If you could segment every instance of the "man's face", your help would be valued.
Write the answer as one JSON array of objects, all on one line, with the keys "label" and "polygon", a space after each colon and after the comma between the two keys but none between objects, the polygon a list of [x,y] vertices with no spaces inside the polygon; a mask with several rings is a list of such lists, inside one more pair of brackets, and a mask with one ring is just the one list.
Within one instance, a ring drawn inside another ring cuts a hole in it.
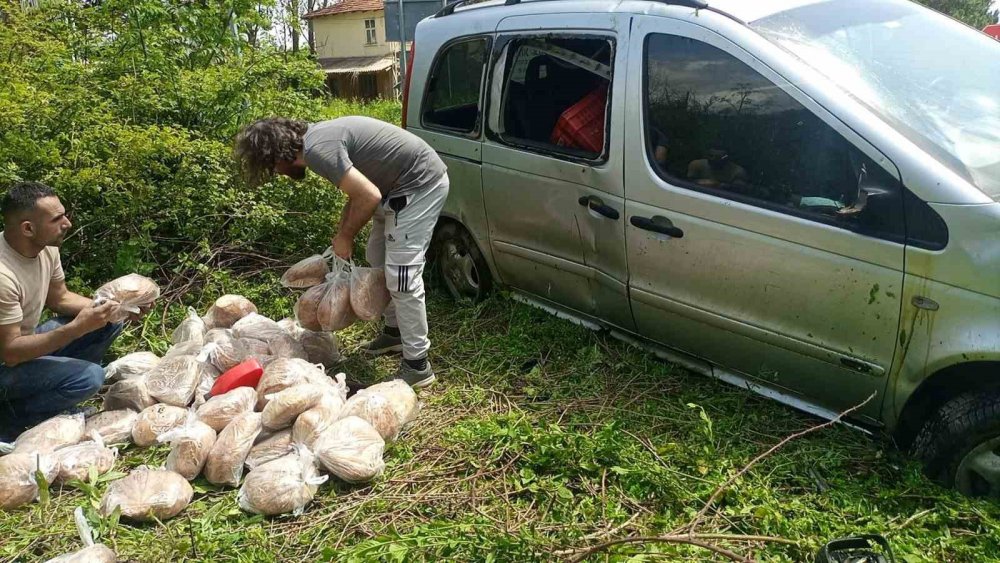
[{"label": "man's face", "polygon": [[299,181],[304,179],[306,175],[306,166],[304,160],[300,158],[293,161],[279,161],[275,163],[274,172],[288,177],[294,180]]},{"label": "man's face", "polygon": [[59,198],[54,196],[38,199],[35,207],[21,223],[22,233],[40,247],[47,246],[61,246],[72,224],[67,216],[66,211]]},{"label": "man's face", "polygon": [[707,159],[710,166],[714,169],[720,169],[724,167],[728,158],[728,155],[726,151],[721,149],[710,149],[707,153]]}]

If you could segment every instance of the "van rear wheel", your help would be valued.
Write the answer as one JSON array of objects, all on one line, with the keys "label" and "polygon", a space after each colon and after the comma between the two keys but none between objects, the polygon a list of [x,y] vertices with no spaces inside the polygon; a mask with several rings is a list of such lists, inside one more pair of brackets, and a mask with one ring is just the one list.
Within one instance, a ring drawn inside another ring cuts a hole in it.
[{"label": "van rear wheel", "polygon": [[488,265],[471,236],[462,226],[453,223],[449,223],[442,226],[435,235],[432,254],[436,263],[436,269],[450,295],[456,300],[470,299],[475,302],[483,300],[492,288],[492,277]]},{"label": "van rear wheel", "polygon": [[931,417],[917,435],[912,448],[913,453],[924,463],[926,472],[929,476],[970,496],[1000,498],[1000,390],[986,390],[963,394],[948,401]]}]

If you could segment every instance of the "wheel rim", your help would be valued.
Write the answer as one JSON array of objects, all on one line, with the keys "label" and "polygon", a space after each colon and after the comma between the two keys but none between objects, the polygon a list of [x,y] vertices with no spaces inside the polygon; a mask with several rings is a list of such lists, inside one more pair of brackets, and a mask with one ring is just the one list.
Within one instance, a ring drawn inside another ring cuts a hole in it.
[{"label": "wheel rim", "polygon": [[450,293],[456,298],[464,297],[478,299],[481,294],[480,276],[475,261],[467,248],[453,241],[448,241],[443,246],[441,260],[441,270],[444,281]]},{"label": "wheel rim", "polygon": [[956,488],[964,494],[971,496],[987,496],[1000,499],[1000,454],[1000,436],[984,442],[969,452],[961,461],[956,472]]}]

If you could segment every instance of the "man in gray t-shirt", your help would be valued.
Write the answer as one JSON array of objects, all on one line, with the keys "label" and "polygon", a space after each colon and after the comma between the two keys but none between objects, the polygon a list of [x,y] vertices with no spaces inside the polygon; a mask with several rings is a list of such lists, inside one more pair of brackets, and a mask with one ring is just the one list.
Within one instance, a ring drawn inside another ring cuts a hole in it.
[{"label": "man in gray t-shirt", "polygon": [[372,356],[402,351],[403,359],[397,376],[416,388],[430,384],[435,378],[427,358],[429,343],[422,275],[426,253],[448,192],[447,167],[427,143],[415,135],[396,126],[367,117],[351,116],[313,124],[281,118],[268,118],[249,124],[236,138],[236,155],[250,184],[258,185],[277,173],[300,181],[311,170],[339,187],[348,197],[332,247],[335,254],[344,259],[350,259],[355,236],[369,221],[373,222],[365,256],[372,267],[383,267],[391,300],[383,316],[385,324],[382,334],[364,346],[363,351]]}]

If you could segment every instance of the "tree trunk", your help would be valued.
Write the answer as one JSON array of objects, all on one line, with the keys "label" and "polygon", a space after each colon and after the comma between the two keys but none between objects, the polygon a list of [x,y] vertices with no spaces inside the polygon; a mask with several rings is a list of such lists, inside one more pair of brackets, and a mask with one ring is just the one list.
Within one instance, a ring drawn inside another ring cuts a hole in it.
[{"label": "tree trunk", "polygon": [[300,25],[300,14],[299,9],[300,5],[299,0],[290,0],[289,5],[289,23],[292,45],[292,52],[297,53],[299,49]]}]

